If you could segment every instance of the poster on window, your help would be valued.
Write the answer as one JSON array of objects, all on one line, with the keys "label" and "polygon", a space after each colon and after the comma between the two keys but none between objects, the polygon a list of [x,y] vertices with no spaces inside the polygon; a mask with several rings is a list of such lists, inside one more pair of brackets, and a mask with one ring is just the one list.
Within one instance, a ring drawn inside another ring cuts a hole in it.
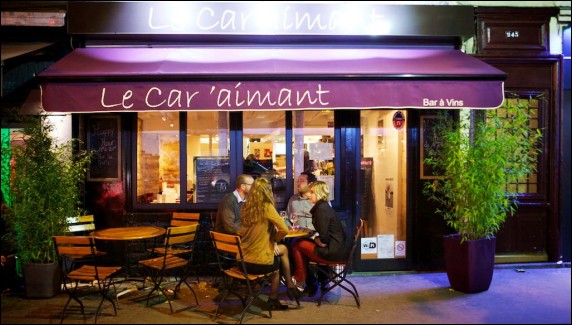
[{"label": "poster on window", "polygon": [[378,249],[377,254],[377,258],[383,259],[384,258],[393,258],[395,257],[394,250],[394,235],[392,234],[387,234],[383,235],[378,235],[377,238],[377,243]]},{"label": "poster on window", "polygon": [[397,240],[396,242],[395,240],[395,257],[405,257],[406,255],[406,242]]},{"label": "poster on window", "polygon": [[309,156],[310,160],[333,160],[334,156],[334,144],[332,143],[310,143],[309,146]]},{"label": "poster on window", "polygon": [[196,187],[194,193],[194,203],[218,203],[226,193],[231,192],[230,181],[230,159],[227,157],[194,157],[195,175],[195,181]]},{"label": "poster on window", "polygon": [[385,195],[385,207],[388,208],[393,208],[394,206],[394,195],[393,182],[393,178],[386,178]]},{"label": "poster on window", "polygon": [[361,239],[361,259],[376,259],[377,257],[377,238],[375,237],[364,237],[362,238]]}]

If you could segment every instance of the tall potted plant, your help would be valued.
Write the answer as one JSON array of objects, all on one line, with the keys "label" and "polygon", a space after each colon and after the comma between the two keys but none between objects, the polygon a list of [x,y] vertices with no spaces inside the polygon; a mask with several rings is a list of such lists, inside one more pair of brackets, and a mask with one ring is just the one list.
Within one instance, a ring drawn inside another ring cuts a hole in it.
[{"label": "tall potted plant", "polygon": [[[54,127],[48,121],[46,116],[27,117],[24,123],[22,145],[11,149],[10,192],[10,208],[5,216],[6,223],[9,227],[11,237],[15,245],[18,261],[23,267],[26,296],[36,298],[47,298],[53,296],[59,292],[60,281],[52,236],[65,234],[67,230],[67,217],[81,215],[80,205],[82,184],[85,178],[90,156],[87,152],[78,150],[74,147],[78,140],[74,139],[63,144],[56,144],[50,133]],[[32,276],[30,272],[40,272]]]},{"label": "tall potted plant", "polygon": [[536,108],[529,104],[537,99],[509,98],[498,110],[487,110],[479,115],[473,110],[468,118],[461,118],[456,121],[442,112],[433,126],[440,140],[439,145],[430,151],[424,163],[440,173],[443,177],[425,183],[423,192],[429,199],[438,202],[437,214],[442,215],[445,221],[456,233],[444,238],[444,256],[446,272],[453,289],[469,293],[480,292],[488,289],[492,280],[496,242],[495,235],[508,215],[513,215],[518,205],[515,183],[527,179],[527,175],[535,172],[541,134],[540,130],[532,128],[530,122],[531,116]]}]

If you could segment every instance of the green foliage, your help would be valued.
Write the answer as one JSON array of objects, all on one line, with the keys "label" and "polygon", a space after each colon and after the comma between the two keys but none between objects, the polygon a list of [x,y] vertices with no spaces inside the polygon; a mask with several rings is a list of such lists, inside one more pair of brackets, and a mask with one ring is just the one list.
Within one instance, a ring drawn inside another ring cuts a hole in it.
[{"label": "green foliage", "polygon": [[440,135],[441,142],[438,147],[430,151],[424,162],[435,170],[439,170],[446,176],[424,184],[423,194],[440,205],[436,212],[444,217],[446,223],[461,235],[462,241],[493,237],[508,215],[513,215],[518,205],[515,192],[508,191],[508,182],[522,179],[535,172],[541,136],[540,130],[530,128],[529,100],[515,99],[507,99],[502,107],[496,110],[485,111],[486,119],[482,119],[471,125],[468,119],[457,122],[442,112],[435,126],[436,133]]},{"label": "green foliage", "polygon": [[23,145],[12,149],[10,201],[11,205],[9,211],[5,216],[5,220],[10,227],[12,238],[16,248],[19,260],[23,263],[44,263],[56,261],[51,236],[65,234],[67,230],[67,217],[79,215],[83,212],[79,208],[81,204],[81,191],[90,157],[86,152],[74,152],[74,147],[79,140],[74,139],[64,144],[56,145],[50,133],[53,129],[53,125],[49,124],[45,116],[28,118],[25,122]]}]

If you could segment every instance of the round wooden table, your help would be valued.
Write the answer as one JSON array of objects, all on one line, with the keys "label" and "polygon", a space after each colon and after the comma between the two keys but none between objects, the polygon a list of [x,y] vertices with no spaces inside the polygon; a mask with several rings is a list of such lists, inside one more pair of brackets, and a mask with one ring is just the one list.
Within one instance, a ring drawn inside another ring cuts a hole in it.
[{"label": "round wooden table", "polygon": [[304,237],[309,235],[315,231],[313,230],[308,228],[304,228],[294,229],[293,227],[289,226],[288,229],[289,229],[288,234],[284,237],[287,238]]},{"label": "round wooden table", "polygon": [[146,240],[152,239],[152,248],[156,247],[156,242],[158,238],[166,233],[166,229],[161,227],[153,226],[142,226],[138,227],[122,227],[110,228],[93,231],[90,235],[98,240],[119,242],[120,241],[124,242],[123,254],[122,258],[124,266],[123,273],[125,277],[124,281],[131,280],[136,280],[137,276],[142,278],[137,280],[144,283],[145,279],[140,272],[137,272],[138,266],[138,258],[132,261],[134,252],[132,252],[127,244],[130,241],[144,241],[144,252],[147,251],[147,245]]},{"label": "round wooden table", "polygon": [[166,229],[161,227],[151,226],[144,226],[140,227],[124,227],[110,228],[93,231],[91,234],[95,239],[104,240],[114,240],[112,241],[120,240],[124,241],[137,240],[148,239],[158,237],[166,233]]}]

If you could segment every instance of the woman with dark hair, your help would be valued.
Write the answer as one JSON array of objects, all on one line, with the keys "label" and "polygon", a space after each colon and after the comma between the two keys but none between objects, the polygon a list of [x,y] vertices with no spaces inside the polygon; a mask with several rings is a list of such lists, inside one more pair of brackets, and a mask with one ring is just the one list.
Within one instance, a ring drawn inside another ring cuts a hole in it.
[{"label": "woman with dark hair", "polygon": [[264,178],[257,178],[253,184],[248,197],[241,210],[242,225],[238,232],[242,242],[245,264],[248,272],[254,274],[261,274],[273,272],[271,280],[271,290],[269,294],[268,304],[269,308],[279,310],[287,309],[288,305],[282,305],[278,299],[278,290],[280,283],[279,266],[286,280],[288,295],[290,299],[298,299],[301,295],[292,281],[287,249],[285,245],[276,243],[285,237],[288,232],[288,228],[274,207],[274,200],[270,182]]}]

